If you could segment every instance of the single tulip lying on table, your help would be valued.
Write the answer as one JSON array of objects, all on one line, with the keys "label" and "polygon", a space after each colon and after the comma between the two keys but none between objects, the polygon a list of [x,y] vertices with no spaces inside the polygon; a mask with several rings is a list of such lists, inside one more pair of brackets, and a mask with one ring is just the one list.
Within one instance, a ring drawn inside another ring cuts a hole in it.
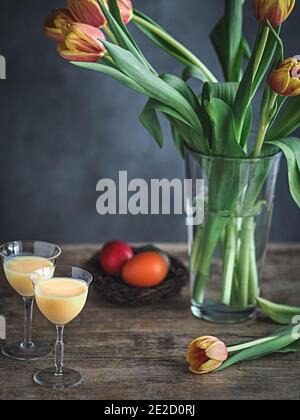
[{"label": "single tulip lying on table", "polygon": [[248,342],[232,346],[227,346],[217,338],[208,336],[200,337],[192,341],[188,348],[186,355],[187,362],[189,363],[191,372],[199,375],[214,372],[219,372],[237,363],[262,357],[275,353],[292,353],[300,351],[300,328],[294,325],[290,325],[263,338]]},{"label": "single tulip lying on table", "polygon": [[[294,57],[285,57],[283,41],[280,36],[282,25],[294,10],[296,0],[253,0],[254,12],[259,25],[257,37],[252,50],[248,44],[243,33],[243,12],[244,0],[225,0],[225,13],[212,32],[211,39],[218,56],[226,82],[219,82],[212,72],[201,60],[154,21],[142,13],[134,9],[132,1],[110,0],[69,0],[67,12],[63,9],[52,14],[46,21],[46,34],[59,41],[58,51],[65,58],[80,68],[104,73],[149,99],[140,117],[141,122],[161,148],[165,142],[158,115],[160,111],[167,119],[171,126],[175,144],[182,156],[186,147],[197,153],[208,156],[235,159],[235,163],[224,168],[224,160],[214,166],[210,174],[210,194],[205,204],[208,217],[204,225],[197,228],[191,254],[191,270],[195,279],[193,299],[199,306],[203,303],[215,252],[218,247],[222,250],[223,276],[222,305],[242,309],[255,304],[260,293],[259,270],[255,246],[256,226],[255,217],[264,211],[272,211],[258,198],[271,170],[271,165],[266,157],[272,156],[281,151],[287,159],[290,190],[295,201],[300,207],[300,140],[292,134],[300,125],[300,62],[296,52]],[[181,77],[169,74],[159,75],[143,54],[127,27],[130,22],[141,30],[151,41],[185,66]],[[250,143],[253,129],[253,102],[262,87],[265,91],[261,101],[260,123],[254,144]],[[251,185],[240,183],[240,175],[245,159],[256,160],[256,167]],[[197,79],[203,87],[201,93],[193,91],[188,83],[191,78]],[[239,216],[241,199],[246,217]],[[219,216],[225,212],[227,217]]]},{"label": "single tulip lying on table", "polygon": [[262,357],[275,353],[292,353],[300,351],[300,307],[294,307],[286,305],[277,304],[262,298],[258,298],[258,303],[261,309],[266,316],[278,324],[286,325],[286,327],[278,330],[263,338],[232,346],[227,346],[217,338],[208,336],[199,337],[192,341],[189,346],[186,355],[187,362],[189,363],[191,372],[197,374],[202,374],[221,371],[237,363]]}]

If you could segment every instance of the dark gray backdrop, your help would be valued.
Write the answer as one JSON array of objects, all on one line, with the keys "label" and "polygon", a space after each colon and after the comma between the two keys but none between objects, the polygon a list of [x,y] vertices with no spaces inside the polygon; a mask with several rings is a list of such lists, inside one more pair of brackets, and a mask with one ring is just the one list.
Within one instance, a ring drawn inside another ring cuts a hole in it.
[{"label": "dark gray backdrop", "polygon": [[[161,152],[137,121],[145,100],[112,80],[100,74],[87,73],[74,68],[57,56],[54,44],[43,36],[43,18],[51,9],[63,5],[64,0],[2,0],[0,20],[0,54],[6,55],[8,80],[0,81],[1,121],[1,142],[0,163],[1,185],[0,241],[23,238],[39,238],[56,242],[97,242],[118,238],[134,241],[181,241],[185,239],[184,221],[182,217],[120,216],[101,217],[96,214],[95,206],[97,195],[95,190],[97,181],[104,177],[116,178],[119,170],[129,170],[129,178],[140,177],[147,179],[167,177],[172,178],[183,176],[183,164],[175,150],[168,131],[166,146]],[[208,34],[222,12],[222,0],[135,0],[135,5],[158,21],[203,58],[206,63],[221,77],[217,61],[209,42]],[[299,211],[290,198],[284,168],[280,178],[272,237],[276,241],[300,241]],[[178,73],[181,68],[174,60],[153,46],[141,34],[136,35],[146,54],[158,70]],[[288,55],[299,54],[299,24],[300,8],[299,4],[285,28]],[[255,35],[257,25],[252,14],[252,0],[247,0],[246,30],[251,41]]]}]

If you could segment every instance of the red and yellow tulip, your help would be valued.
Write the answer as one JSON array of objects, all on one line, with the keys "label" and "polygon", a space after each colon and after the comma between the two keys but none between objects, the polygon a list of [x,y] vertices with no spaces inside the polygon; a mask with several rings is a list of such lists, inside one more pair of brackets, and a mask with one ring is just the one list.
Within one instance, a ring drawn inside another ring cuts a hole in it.
[{"label": "red and yellow tulip", "polygon": [[68,0],[68,7],[70,11],[76,20],[78,22],[90,25],[95,27],[100,28],[105,26],[107,22],[105,17],[97,0]]},{"label": "red and yellow tulip", "polygon": [[126,25],[132,20],[133,14],[133,5],[131,0],[118,0],[118,4],[119,8],[123,23]]},{"label": "red and yellow tulip", "polygon": [[204,336],[193,340],[189,346],[187,351],[186,358],[190,366],[190,372],[197,374],[203,374],[211,372],[215,370],[221,366],[223,362],[227,360],[228,356],[228,351],[226,346],[223,342],[218,339],[214,337],[208,336]]},{"label": "red and yellow tulip", "polygon": [[[76,20],[76,21],[100,28],[106,26],[107,22],[105,17],[97,0],[68,0],[68,7],[70,11]],[[117,0],[123,22],[126,26],[131,20],[133,16],[133,6],[131,0]],[[108,0],[103,0],[103,2],[108,9]]]},{"label": "red and yellow tulip", "polygon": [[271,25],[275,28],[281,24],[289,17],[293,10],[295,6],[295,0],[255,0],[254,4],[254,8],[256,17],[260,22],[260,23],[265,24],[269,21]]},{"label": "red and yellow tulip", "polygon": [[300,56],[295,56],[297,57],[288,58],[277,67],[271,74],[269,78],[269,84],[272,90],[279,95],[284,96],[296,96],[300,95]]},{"label": "red and yellow tulip", "polygon": [[48,37],[58,42],[62,42],[68,29],[69,24],[74,23],[75,19],[74,18],[68,9],[57,9],[52,12],[45,20],[45,32]]},{"label": "red and yellow tulip", "polygon": [[99,29],[89,25],[80,23],[77,23],[69,25],[69,30],[63,42],[59,44],[58,49],[59,54],[64,58],[70,61],[89,62],[98,62],[106,53],[106,49],[101,41],[105,40],[105,36]]}]

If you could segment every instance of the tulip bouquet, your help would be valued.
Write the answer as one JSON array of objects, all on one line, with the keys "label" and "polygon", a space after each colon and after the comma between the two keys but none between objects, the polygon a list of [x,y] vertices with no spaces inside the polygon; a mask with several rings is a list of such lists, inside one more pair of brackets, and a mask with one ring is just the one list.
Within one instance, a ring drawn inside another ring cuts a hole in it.
[{"label": "tulip bouquet", "polygon": [[[149,99],[140,117],[141,122],[161,148],[165,141],[157,113],[163,114],[170,123],[175,144],[181,154],[191,153],[196,162],[199,156],[216,157],[218,162],[210,169],[204,165],[204,172],[208,172],[209,194],[205,199],[206,215],[205,225],[195,229],[193,244],[191,248],[191,269],[193,277],[193,301],[197,306],[203,304],[216,250],[220,246],[223,270],[223,277],[220,303],[226,307],[243,308],[254,305],[260,292],[257,253],[255,246],[256,224],[255,216],[266,206],[259,196],[272,169],[270,158],[281,150],[287,159],[290,190],[295,201],[300,207],[300,140],[292,135],[300,125],[300,56],[285,58],[283,41],[280,36],[282,25],[294,9],[295,0],[253,0],[254,12],[259,24],[256,42],[251,50],[243,33],[243,8],[245,0],[225,0],[225,13],[212,32],[211,39],[223,70],[225,81],[219,81],[203,62],[158,24],[147,16],[134,9],[131,0],[68,0],[68,8],[54,11],[46,20],[46,34],[58,42],[58,53],[77,67],[109,75],[127,87]],[[144,55],[131,34],[127,26],[130,22],[140,29],[153,43],[184,65],[181,77],[170,74],[159,75]],[[259,129],[252,143],[253,121],[253,101],[262,89],[262,96]],[[255,162],[250,186],[249,179],[241,182],[241,173],[247,161]],[[201,82],[201,92],[194,92],[188,83],[193,78]],[[241,215],[241,206],[247,217]]]}]

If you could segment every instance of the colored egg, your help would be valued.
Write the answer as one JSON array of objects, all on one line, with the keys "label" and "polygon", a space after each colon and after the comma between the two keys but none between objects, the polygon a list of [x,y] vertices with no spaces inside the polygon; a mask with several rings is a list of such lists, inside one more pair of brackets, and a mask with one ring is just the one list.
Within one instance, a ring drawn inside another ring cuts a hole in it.
[{"label": "colored egg", "polygon": [[136,254],[138,254],[146,252],[154,252],[159,254],[163,257],[164,257],[170,269],[171,263],[170,258],[167,253],[162,250],[154,245],[149,244],[136,249]]},{"label": "colored egg", "polygon": [[133,257],[133,250],[127,243],[120,241],[111,241],[106,244],[101,251],[99,257],[100,264],[104,271],[108,274],[115,276],[119,276],[121,273],[124,265],[129,259]]},{"label": "colored egg", "polygon": [[159,285],[166,277],[169,271],[169,267],[164,257],[159,254],[155,252],[145,252],[136,255],[124,265],[122,272],[122,276],[124,281],[128,284],[135,287],[146,288],[153,287]]}]

